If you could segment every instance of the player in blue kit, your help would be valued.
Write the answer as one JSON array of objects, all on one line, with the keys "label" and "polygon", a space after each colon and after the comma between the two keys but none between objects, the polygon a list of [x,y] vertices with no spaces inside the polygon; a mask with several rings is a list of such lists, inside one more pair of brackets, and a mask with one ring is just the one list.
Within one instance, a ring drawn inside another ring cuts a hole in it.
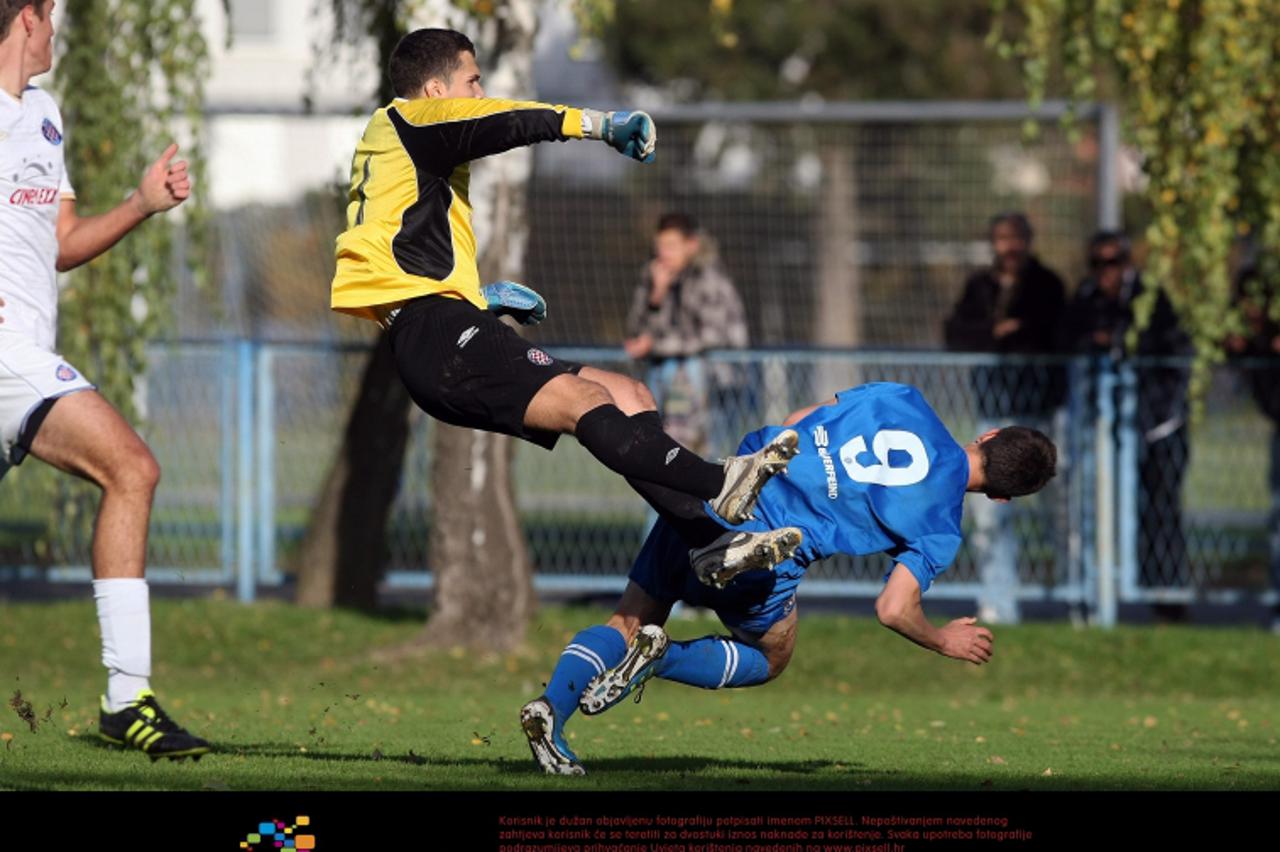
[{"label": "player in blue kit", "polygon": [[[811,562],[839,553],[887,553],[894,563],[875,608],[881,623],[924,648],[979,665],[991,658],[993,635],[972,618],[959,618],[938,629],[928,622],[921,606],[921,595],[954,558],[960,545],[963,497],[970,490],[1000,501],[1038,492],[1056,472],[1056,447],[1043,433],[1017,425],[989,431],[963,447],[956,442],[917,389],[901,384],[875,383],[842,392],[827,402],[794,412],[781,426],[767,426],[744,437],[740,452],[751,452],[788,427],[799,433],[799,453],[784,476],[776,477],[761,491],[754,520],[733,527],[723,523],[701,503],[667,509],[643,546],[615,612],[606,624],[589,627],[575,635],[560,657],[544,694],[522,707],[521,722],[536,761],[549,774],[579,774],[586,772],[563,739],[563,724],[578,707],[591,716],[613,706],[655,677],[710,689],[760,685],[780,675],[794,651],[797,619],[795,590]],[[731,634],[672,643],[662,627],[676,601],[713,609]]]}]

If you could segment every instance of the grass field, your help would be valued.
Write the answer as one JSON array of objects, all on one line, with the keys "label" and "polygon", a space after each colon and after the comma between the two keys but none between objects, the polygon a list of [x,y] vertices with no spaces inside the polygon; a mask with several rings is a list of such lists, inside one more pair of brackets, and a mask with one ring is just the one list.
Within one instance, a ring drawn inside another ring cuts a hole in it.
[{"label": "grass field", "polygon": [[[155,684],[162,702],[187,726],[215,741],[219,751],[198,763],[155,762],[105,746],[96,738],[97,694],[102,685],[95,617],[91,603],[0,604],[0,674],[6,694],[0,725],[0,789],[431,790],[555,789],[1030,790],[1280,789],[1280,639],[1251,629],[1135,628],[1078,631],[1062,623],[998,629],[995,659],[983,669],[953,662],[916,648],[867,619],[803,616],[796,657],[780,681],[749,690],[707,692],[655,681],[639,705],[628,703],[599,718],[572,720],[570,739],[590,772],[586,779],[546,778],[536,773],[515,719],[522,703],[537,694],[564,642],[577,628],[601,620],[598,609],[545,609],[520,654],[480,657],[457,652],[396,653],[420,631],[422,613],[400,612],[379,617],[308,611],[270,602],[247,608],[223,599],[155,602]],[[689,619],[670,624],[675,639],[713,632],[711,620]],[[16,711],[29,700],[35,718],[30,725]]]}]

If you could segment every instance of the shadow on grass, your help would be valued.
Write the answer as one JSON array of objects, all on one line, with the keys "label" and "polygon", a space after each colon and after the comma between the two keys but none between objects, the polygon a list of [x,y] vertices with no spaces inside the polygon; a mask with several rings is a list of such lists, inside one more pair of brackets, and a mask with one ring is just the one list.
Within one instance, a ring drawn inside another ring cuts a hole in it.
[{"label": "shadow on grass", "polygon": [[[403,753],[348,752],[329,750],[319,746],[303,753],[295,744],[266,742],[215,746],[220,754],[230,756],[285,758],[298,760],[345,763],[397,763],[430,768],[448,767],[466,769],[486,768],[500,773],[529,774],[533,766],[531,759],[515,758],[503,755],[467,757],[445,757]],[[767,762],[698,756],[683,757],[654,757],[639,763],[634,758],[603,758],[590,761],[591,768],[603,771],[634,771],[638,769],[653,773],[699,773],[711,770],[746,772],[752,771],[789,774],[810,774],[827,771],[840,766],[844,771],[855,771],[862,775],[892,775],[892,771],[864,769],[864,764],[815,760]]]},{"label": "shadow on grass", "polygon": [[[326,750],[322,747],[302,752],[296,744],[277,742],[221,744],[199,764],[159,762],[153,765],[146,757],[86,736],[75,741],[84,752],[113,753],[138,764],[136,768],[94,768],[47,767],[2,779],[0,789],[35,791],[69,787],[125,790],[405,790],[446,791],[574,789],[626,789],[656,793],[688,790],[805,791],[1041,791],[1280,790],[1280,778],[1270,766],[1258,766],[1256,754],[1246,765],[1220,764],[1196,777],[1162,778],[1131,771],[1102,778],[959,772],[912,773],[894,769],[872,768],[860,762],[813,760],[751,760],[700,755],[649,758],[619,757],[586,760],[587,780],[542,776],[528,757],[499,754],[466,757]],[[280,764],[244,764],[244,760],[288,761],[287,781],[280,777]]]}]

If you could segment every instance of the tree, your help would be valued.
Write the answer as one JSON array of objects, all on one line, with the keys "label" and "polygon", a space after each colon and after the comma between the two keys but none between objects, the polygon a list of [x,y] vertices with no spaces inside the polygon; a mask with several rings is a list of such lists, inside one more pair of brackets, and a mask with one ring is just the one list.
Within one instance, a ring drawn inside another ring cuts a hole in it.
[{"label": "tree", "polygon": [[[436,609],[423,636],[428,642],[509,648],[520,642],[534,610],[532,568],[517,517],[511,478],[513,441],[502,436],[436,424],[432,481],[435,493],[429,561],[436,580]],[[300,601],[317,605],[371,605],[386,556],[385,531],[407,440],[408,397],[398,377],[385,338],[382,334],[362,378],[361,391],[349,417],[343,449],[334,464],[300,556]],[[456,27],[471,34],[490,85],[514,93],[531,91],[533,43],[537,22],[537,0],[514,0],[501,6],[459,3],[412,4],[386,0],[332,0],[339,27],[358,25],[378,43],[383,66],[411,21]],[[485,163],[474,171],[471,196],[482,249],[478,262],[484,280],[521,277],[527,232],[525,186],[533,157],[525,148]],[[384,81],[380,101],[391,100]]]},{"label": "tree", "polygon": [[[410,398],[398,375],[386,333],[379,333],[361,375],[358,394],[350,412],[337,456],[332,461],[293,564],[298,581],[296,599],[301,605],[317,607],[343,606],[368,609],[376,604],[377,588],[389,556],[386,535],[387,520],[398,489],[409,433]],[[380,68],[385,69],[396,44],[407,33],[403,0],[330,0],[338,45],[372,37],[377,46]],[[376,103],[389,103],[394,96],[387,74],[380,74]]]},{"label": "tree", "polygon": [[992,20],[988,0],[951,0],[945,3],[904,3],[897,0],[657,0],[619,0],[613,22],[604,24],[602,38],[611,62],[626,81],[652,84],[683,100],[783,100],[815,95],[830,99],[998,98],[1022,96],[1023,84],[1008,62],[993,55],[984,45]]},{"label": "tree", "polygon": [[[1139,0],[993,0],[1003,26],[994,34],[1003,53],[1020,60],[1032,100],[1043,97],[1050,74],[1061,73],[1076,100],[1092,99],[1099,90],[1099,76],[1114,76],[1114,94],[1122,100],[1127,136],[1141,154],[1148,183],[1142,191],[1153,217],[1144,235],[1149,248],[1147,278],[1168,293],[1198,350],[1192,393],[1204,388],[1210,364],[1221,359],[1223,337],[1242,327],[1233,307],[1231,253],[1241,235],[1254,238],[1264,263],[1263,281],[1276,282],[1280,256],[1280,82],[1274,70],[1280,58],[1280,18],[1274,4],[1257,0],[1167,0],[1158,3]],[[1155,304],[1156,290],[1151,287],[1138,310],[1143,325]]]},{"label": "tree", "polygon": [[[83,215],[91,215],[114,205],[135,186],[148,164],[174,139],[179,137],[197,183],[204,171],[200,145],[204,81],[208,75],[207,53],[194,0],[80,0],[66,5],[53,80],[66,126],[66,160]],[[62,353],[92,376],[102,394],[132,423],[140,418],[133,394],[146,369],[145,345],[171,326],[170,300],[175,290],[175,227],[163,218],[145,224],[108,252],[70,273],[60,299],[58,344]],[[59,476],[49,479],[59,498],[55,557],[63,557],[87,537],[98,491],[74,479]],[[182,209],[190,258],[204,260],[206,210],[199,189]]]}]

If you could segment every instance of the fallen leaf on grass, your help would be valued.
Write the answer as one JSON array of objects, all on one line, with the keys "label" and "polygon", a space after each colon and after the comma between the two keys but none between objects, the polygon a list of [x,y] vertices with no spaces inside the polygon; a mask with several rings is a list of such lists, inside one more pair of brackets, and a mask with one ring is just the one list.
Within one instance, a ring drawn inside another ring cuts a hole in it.
[{"label": "fallen leaf on grass", "polygon": [[34,711],[32,703],[24,699],[20,690],[16,690],[9,703],[11,707],[19,718],[29,726],[32,733],[37,732],[39,723]]}]

